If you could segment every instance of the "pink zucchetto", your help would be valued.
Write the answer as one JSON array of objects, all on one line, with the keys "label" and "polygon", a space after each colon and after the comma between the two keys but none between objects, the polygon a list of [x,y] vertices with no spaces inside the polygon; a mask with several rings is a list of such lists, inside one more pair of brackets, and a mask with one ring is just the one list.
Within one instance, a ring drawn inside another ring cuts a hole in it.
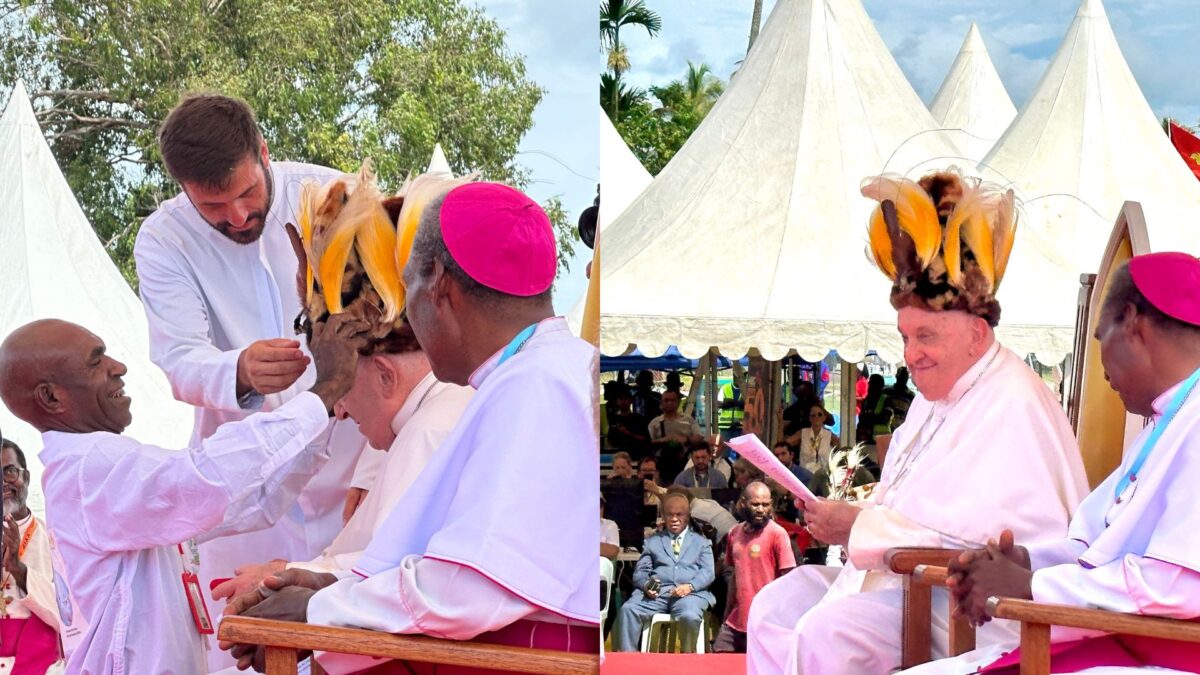
[{"label": "pink zucchetto", "polygon": [[1136,256],[1129,260],[1129,272],[1134,285],[1153,306],[1167,315],[1188,324],[1200,326],[1200,259],[1185,253],[1177,252],[1161,252]]},{"label": "pink zucchetto", "polygon": [[555,278],[557,259],[555,235],[550,219],[537,203],[516,189],[496,183],[476,182],[454,188],[446,196],[438,213],[446,249],[467,275],[482,285],[509,295],[525,297],[541,294],[550,288]]}]

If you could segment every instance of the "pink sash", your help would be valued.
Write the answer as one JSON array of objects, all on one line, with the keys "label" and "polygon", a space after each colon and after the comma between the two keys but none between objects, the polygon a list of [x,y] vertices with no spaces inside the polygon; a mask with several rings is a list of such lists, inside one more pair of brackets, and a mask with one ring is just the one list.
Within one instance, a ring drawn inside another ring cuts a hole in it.
[{"label": "pink sash", "polygon": [[[1156,666],[1191,673],[1200,673],[1200,643],[1127,635],[1107,635],[1098,637],[1081,639],[1050,645],[1052,673],[1074,673],[1096,666],[1114,666],[1129,667]],[[1016,649],[979,671],[996,675],[1019,675],[1020,651]]]},{"label": "pink sash", "polygon": [[0,656],[16,658],[11,675],[44,675],[47,669],[60,658],[59,639],[56,631],[35,615],[25,619],[7,618],[0,619]]}]

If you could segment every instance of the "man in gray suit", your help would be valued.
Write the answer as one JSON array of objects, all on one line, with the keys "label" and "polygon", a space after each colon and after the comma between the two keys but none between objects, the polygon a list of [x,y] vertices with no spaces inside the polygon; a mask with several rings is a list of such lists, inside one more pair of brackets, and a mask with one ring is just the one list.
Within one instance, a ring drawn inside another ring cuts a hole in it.
[{"label": "man in gray suit", "polygon": [[663,498],[662,506],[666,527],[645,540],[644,548],[633,575],[634,593],[621,609],[621,621],[615,647],[616,651],[636,651],[643,626],[656,613],[670,613],[678,628],[682,651],[694,651],[704,611],[716,600],[708,588],[715,578],[714,559],[710,540],[689,527],[689,494],[674,487]]}]

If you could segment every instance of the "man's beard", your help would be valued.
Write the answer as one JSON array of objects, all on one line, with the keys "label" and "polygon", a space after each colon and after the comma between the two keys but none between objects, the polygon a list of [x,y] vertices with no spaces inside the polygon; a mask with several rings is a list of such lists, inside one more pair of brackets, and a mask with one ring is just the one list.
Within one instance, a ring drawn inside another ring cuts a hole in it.
[{"label": "man's beard", "polygon": [[26,507],[24,495],[19,494],[15,497],[5,497],[3,500],[3,512],[6,516],[11,515],[15,517],[18,514],[24,514]]},{"label": "man's beard", "polygon": [[261,237],[265,228],[265,222],[273,200],[273,180],[270,170],[266,167],[264,162],[259,158],[258,162],[263,173],[267,188],[266,207],[262,210],[253,212],[247,218],[247,222],[257,219],[257,224],[249,229],[241,231],[233,231],[231,223],[224,221],[208,224],[220,233],[235,243],[242,245],[248,245],[253,243]]},{"label": "man's beard", "polygon": [[747,519],[746,523],[751,530],[757,531],[763,529],[771,521],[771,516],[768,514],[763,516],[761,522],[758,521],[753,514]]}]

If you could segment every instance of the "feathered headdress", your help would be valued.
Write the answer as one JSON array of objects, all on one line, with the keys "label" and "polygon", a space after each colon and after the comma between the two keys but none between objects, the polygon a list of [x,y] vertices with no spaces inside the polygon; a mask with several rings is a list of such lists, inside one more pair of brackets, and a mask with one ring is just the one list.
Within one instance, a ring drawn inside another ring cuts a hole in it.
[{"label": "feathered headdress", "polygon": [[1012,247],[1017,223],[1014,193],[952,171],[929,174],[916,182],[898,176],[878,176],[866,179],[861,189],[863,195],[880,202],[869,220],[869,253],[874,263],[893,283],[891,302],[896,309],[911,306],[937,311],[948,310],[964,311],[985,318],[993,328],[999,323],[1000,307],[995,295],[1004,274]]},{"label": "feathered headdress", "polygon": [[329,315],[347,312],[370,323],[371,351],[405,351],[415,347],[415,340],[404,318],[405,288],[401,278],[424,207],[435,197],[474,179],[474,175],[458,179],[442,175],[424,174],[406,182],[399,194],[385,198],[378,189],[371,161],[366,160],[357,174],[345,174],[322,186],[307,182],[302,188],[298,216],[299,233],[290,232],[304,271],[300,292],[303,307],[302,316],[297,318],[297,332],[310,332],[311,322],[325,320]]}]

